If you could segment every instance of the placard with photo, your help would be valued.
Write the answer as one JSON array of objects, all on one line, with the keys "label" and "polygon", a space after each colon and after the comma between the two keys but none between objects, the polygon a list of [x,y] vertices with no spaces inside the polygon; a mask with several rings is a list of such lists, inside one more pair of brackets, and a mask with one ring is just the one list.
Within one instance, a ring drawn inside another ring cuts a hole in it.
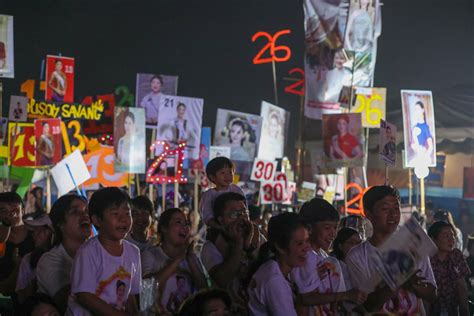
[{"label": "placard with photo", "polygon": [[269,160],[274,160],[278,158],[282,158],[284,155],[285,142],[287,133],[287,124],[289,121],[289,113],[282,108],[262,100],[261,109],[262,127],[259,145],[258,158]]},{"label": "placard with photo", "polygon": [[59,56],[47,55],[46,60],[46,79],[45,100],[56,102],[74,102],[74,86],[75,62],[74,58]]},{"label": "placard with photo", "polygon": [[36,119],[34,125],[35,123],[36,159],[36,166],[50,166],[59,162],[62,158],[62,149],[61,126],[61,119]]},{"label": "placard with photo", "polygon": [[380,159],[384,161],[388,165],[395,166],[396,160],[396,141],[397,129],[395,125],[388,122],[384,120],[381,120],[380,125],[379,155]]}]

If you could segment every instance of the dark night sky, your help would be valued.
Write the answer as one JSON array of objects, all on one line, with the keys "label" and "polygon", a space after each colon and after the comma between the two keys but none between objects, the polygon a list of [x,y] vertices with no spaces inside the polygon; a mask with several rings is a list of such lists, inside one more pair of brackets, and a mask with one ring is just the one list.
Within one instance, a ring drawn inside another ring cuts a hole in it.
[{"label": "dark night sky", "polygon": [[[278,43],[290,45],[294,54],[288,62],[277,65],[280,105],[292,113],[288,150],[296,136],[299,99],[295,96],[283,94],[282,79],[292,67],[303,67],[303,17],[302,2],[293,0],[202,0],[198,1],[162,0],[47,0],[0,0],[0,13],[15,16],[15,79],[2,79],[4,86],[3,103],[8,104],[10,94],[18,94],[21,81],[39,78],[41,61],[47,54],[60,54],[76,58],[76,99],[80,101],[83,96],[112,92],[117,85],[126,85],[135,91],[136,72],[153,72],[179,76],[178,95],[205,98],[203,126],[213,126],[217,108],[221,107],[259,114],[261,100],[273,101],[271,65],[252,65],[252,59],[263,43],[251,43],[251,36],[258,31],[274,32],[288,27],[293,32]],[[374,86],[388,87],[388,109],[396,112],[400,107],[399,89],[403,88],[432,90],[435,98],[437,92],[444,91],[455,85],[473,85],[474,19],[472,0],[386,0],[383,9],[383,30],[379,42]]]}]

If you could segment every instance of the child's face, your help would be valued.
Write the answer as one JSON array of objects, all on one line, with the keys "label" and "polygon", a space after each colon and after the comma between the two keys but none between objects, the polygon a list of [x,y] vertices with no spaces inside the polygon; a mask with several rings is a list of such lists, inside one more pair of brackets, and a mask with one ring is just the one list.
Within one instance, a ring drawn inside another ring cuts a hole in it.
[{"label": "child's face", "polygon": [[332,243],[336,236],[338,223],[337,221],[320,221],[322,222],[313,223],[311,226],[311,238],[310,236],[312,246],[317,248],[321,248],[325,251],[329,249]]},{"label": "child's face", "polygon": [[146,210],[135,208],[131,211],[133,222],[132,227],[132,231],[137,232],[144,232],[146,233],[150,226],[152,221],[152,219],[149,212]]},{"label": "child's face", "polygon": [[356,246],[360,244],[362,242],[361,238],[359,234],[354,234],[344,242],[339,245],[340,249],[345,257],[350,250],[351,249]]},{"label": "child's face", "polygon": [[225,167],[218,170],[215,175],[211,175],[211,179],[210,180],[219,188],[225,188],[229,187],[230,184],[232,184],[234,176],[234,172],[233,168]]},{"label": "child's face", "polygon": [[230,315],[230,312],[228,308],[223,300],[219,298],[213,298],[206,302],[204,307],[204,311],[203,315],[208,316],[219,316]]},{"label": "child's face", "polygon": [[190,231],[188,222],[185,216],[182,212],[175,212],[172,216],[170,221],[167,227],[163,229],[164,238],[165,242],[169,242],[171,244],[176,246],[180,246],[185,245],[188,240]]},{"label": "child's face", "polygon": [[108,239],[115,241],[119,241],[125,238],[131,228],[132,223],[131,210],[129,203],[124,203],[118,206],[113,206],[108,208],[104,210],[102,219],[96,216],[93,216],[94,222],[100,229],[99,234]]},{"label": "child's face", "polygon": [[367,212],[367,216],[372,223],[374,233],[380,233],[385,235],[389,235],[395,232],[397,228],[400,221],[400,204],[398,200],[395,196],[389,195],[383,198],[375,203],[373,209]]}]

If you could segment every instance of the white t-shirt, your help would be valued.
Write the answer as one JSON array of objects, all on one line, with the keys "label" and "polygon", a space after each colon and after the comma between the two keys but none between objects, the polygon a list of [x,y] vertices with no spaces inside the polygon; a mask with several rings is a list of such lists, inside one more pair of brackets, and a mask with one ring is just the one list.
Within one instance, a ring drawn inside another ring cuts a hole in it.
[{"label": "white t-shirt", "polygon": [[[320,249],[316,251],[312,250],[308,253],[306,262],[304,266],[292,270],[291,274],[294,281],[298,287],[299,293],[307,293],[315,291],[315,290],[320,293],[337,293],[346,291],[342,270],[337,259],[329,256],[324,250]],[[324,305],[316,305],[308,309],[309,311],[308,315],[332,315],[333,311],[335,307],[330,304],[326,304]]]},{"label": "white t-shirt", "polygon": [[253,276],[247,291],[249,296],[248,308],[250,309],[250,315],[259,316],[269,315],[276,316],[288,316],[297,315],[294,304],[292,286],[282,273],[276,261],[274,260],[270,260],[261,266]]},{"label": "white t-shirt", "polygon": [[210,220],[214,218],[213,211],[214,203],[217,197],[225,193],[232,192],[242,194],[240,195],[245,196],[245,195],[241,188],[233,184],[230,184],[228,189],[218,191],[214,188],[210,189],[206,191],[202,194],[201,200],[199,208],[201,214],[204,222],[207,224]]},{"label": "white t-shirt", "polygon": [[[179,265],[177,271],[169,277],[163,289],[161,301],[161,306],[173,314],[177,313],[182,302],[195,291],[192,279],[190,268],[186,260],[182,260]],[[153,247],[149,248],[142,253],[142,275],[144,276],[149,274],[158,272],[166,266],[172,259],[165,254],[161,246],[157,247]]]},{"label": "white t-shirt", "polygon": [[113,256],[103,248],[97,236],[88,240],[78,251],[75,257],[71,273],[71,294],[68,301],[68,306],[67,315],[90,315],[90,312],[77,303],[75,298],[75,294],[85,292],[94,294],[108,304],[119,310],[125,310],[129,295],[135,295],[140,293],[141,274],[140,257],[139,249],[128,241],[123,240],[123,251],[121,256]]},{"label": "white t-shirt", "polygon": [[73,260],[73,258],[67,253],[62,244],[61,244],[42,255],[37,265],[36,272],[38,284],[38,292],[47,294],[48,296],[53,297],[63,288],[71,283],[70,280],[70,276]]},{"label": "white t-shirt", "polygon": [[152,239],[150,239],[146,242],[140,242],[135,240],[131,235],[132,234],[128,234],[125,239],[126,240],[130,242],[139,248],[140,252],[141,253],[142,253],[149,248],[153,246],[153,242]]},{"label": "white t-shirt", "polygon": [[28,253],[22,258],[17,278],[17,281],[15,291],[17,292],[26,288],[30,283],[32,281],[36,278],[36,274],[35,270],[31,269],[30,261],[31,257],[31,253]]},{"label": "white t-shirt", "polygon": [[[349,271],[352,286],[361,290],[369,294],[373,292],[378,284],[383,281],[377,270],[372,256],[378,251],[370,242],[366,241],[361,244],[352,248],[347,255],[345,261]],[[400,288],[398,292],[398,304],[396,304],[391,300],[387,301],[379,312],[382,313],[389,313],[399,315],[425,315],[425,312],[422,300],[413,293]],[[436,284],[430,262],[428,257],[418,264],[417,268],[422,271],[418,274],[422,277],[429,283],[436,287]],[[394,305],[398,305],[397,309]]]}]

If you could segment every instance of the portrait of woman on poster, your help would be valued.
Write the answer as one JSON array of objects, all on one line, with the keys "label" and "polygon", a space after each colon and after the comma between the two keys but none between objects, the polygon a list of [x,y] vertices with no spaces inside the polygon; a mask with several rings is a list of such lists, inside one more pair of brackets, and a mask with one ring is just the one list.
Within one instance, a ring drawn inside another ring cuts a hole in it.
[{"label": "portrait of woman on poster", "polygon": [[265,136],[260,143],[259,157],[269,159],[282,158],[284,149],[284,119],[278,111],[270,110],[266,120],[264,124],[264,130],[263,132]]},{"label": "portrait of woman on poster", "polygon": [[244,142],[246,141],[249,134],[246,124],[240,119],[237,118],[230,121],[228,137],[229,141],[229,145],[231,149],[231,159],[239,161],[250,161],[251,159],[250,154],[245,150],[244,146]]},{"label": "portrait of woman on poster", "polygon": [[53,163],[54,154],[55,150],[55,146],[53,137],[50,133],[50,126],[48,123],[44,123],[42,127],[42,134],[39,139],[37,146],[37,152],[39,156],[39,165],[43,166],[50,165]]},{"label": "portrait of woman on poster", "polygon": [[347,24],[345,44],[345,49],[352,50],[358,52],[364,52],[368,51],[372,49],[372,43],[374,35],[374,23],[370,13],[369,12],[372,2],[372,0],[360,0],[359,5],[359,9],[355,10],[350,14],[349,19]]},{"label": "portrait of woman on poster", "polygon": [[334,57],[334,64],[332,69],[327,72],[326,76],[324,94],[324,100],[334,102],[338,102],[343,86],[351,86],[351,72],[343,66],[347,59],[342,49],[335,52]]},{"label": "portrait of woman on poster", "polygon": [[51,74],[48,82],[48,86],[52,91],[52,101],[62,102],[66,93],[67,85],[67,80],[66,75],[63,71],[63,62],[59,59],[55,61],[55,70]]},{"label": "portrait of woman on poster", "polygon": [[144,96],[140,104],[140,107],[145,108],[146,123],[152,124],[156,124],[157,122],[159,107],[159,100],[162,94],[163,78],[159,75],[154,75],[150,80],[150,86],[151,90],[148,94]]},{"label": "portrait of woman on poster", "polygon": [[330,159],[339,160],[359,159],[363,157],[363,152],[359,140],[355,136],[350,133],[349,129],[349,125],[350,121],[349,116],[345,115],[339,115],[337,121],[337,134],[332,136],[330,141],[329,154]]},{"label": "portrait of woman on poster", "polygon": [[415,124],[412,128],[411,133],[412,134],[410,147],[414,152],[414,156],[413,160],[418,159],[425,162],[428,161],[431,165],[433,162],[433,154],[434,146],[433,137],[429,126],[426,121],[426,113],[425,106],[422,101],[416,101],[413,112],[414,115],[413,118]]},{"label": "portrait of woman on poster", "polygon": [[135,115],[131,112],[127,111],[124,116],[124,131],[125,133],[118,141],[116,157],[118,163],[122,165],[129,166],[131,170],[140,160],[140,153],[133,150],[133,145],[137,140],[137,131],[135,121]]},{"label": "portrait of woman on poster", "polygon": [[185,117],[186,110],[186,106],[184,103],[180,102],[177,106],[176,111],[177,109],[177,116],[175,120],[174,121],[174,126],[176,130],[176,142],[178,142],[182,140],[186,141],[188,136],[187,123],[188,123],[186,118]]}]

